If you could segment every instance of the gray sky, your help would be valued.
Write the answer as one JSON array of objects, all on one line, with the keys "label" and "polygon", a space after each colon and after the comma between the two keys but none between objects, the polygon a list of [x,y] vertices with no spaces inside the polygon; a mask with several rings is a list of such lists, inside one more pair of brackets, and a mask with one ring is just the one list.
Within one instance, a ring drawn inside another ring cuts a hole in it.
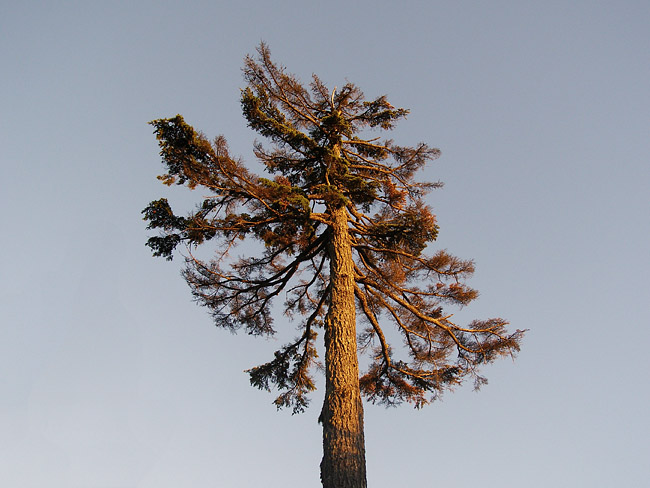
[{"label": "gray sky", "polygon": [[205,311],[194,305],[179,272],[181,263],[150,258],[140,211],[150,200],[165,196],[182,208],[194,202],[192,194],[163,187],[154,177],[163,171],[149,120],[179,114],[212,137],[223,132],[234,151],[252,163],[252,134],[238,108],[242,60],[262,39],[269,43],[275,59],[306,81],[314,71],[331,87],[353,81],[371,98],[386,93],[393,104],[413,110],[393,135],[401,145],[424,141],[442,149],[443,157],[427,168],[422,177],[447,183],[428,197],[442,227],[437,245],[478,263],[473,284],[482,298],[457,314],[464,318],[506,317],[514,328],[529,329],[517,361],[503,360],[485,370],[491,382],[477,394],[468,385],[421,411],[365,405],[369,486],[520,487],[580,487],[643,486],[647,483],[650,313],[648,303],[649,250],[650,5],[647,1],[339,2],[256,1],[111,1],[3,2],[0,6],[0,131],[2,252],[0,262],[0,485],[10,487],[163,488],[319,486],[321,431],[316,421],[323,395],[318,391],[307,414],[274,411],[273,395],[250,388],[244,369],[263,363],[295,331],[290,323],[277,340],[257,340],[216,329]]}]

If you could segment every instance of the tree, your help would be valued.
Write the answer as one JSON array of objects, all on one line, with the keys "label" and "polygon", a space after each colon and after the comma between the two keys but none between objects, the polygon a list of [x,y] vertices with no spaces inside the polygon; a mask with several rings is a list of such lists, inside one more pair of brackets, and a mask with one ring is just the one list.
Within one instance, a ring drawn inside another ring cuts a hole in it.
[{"label": "tree", "polygon": [[[409,148],[371,134],[390,130],[409,110],[393,107],[383,95],[368,102],[359,88],[350,83],[332,91],[314,74],[308,87],[272,61],[267,45],[259,45],[256,58],[246,57],[243,72],[247,87],[241,91],[241,106],[249,126],[270,141],[270,148],[256,141],[253,152],[273,178],[254,175],[241,160],[232,156],[222,135],[211,141],[188,125],[181,116],[152,121],[167,173],[159,177],[163,183],[199,187],[208,193],[189,216],[176,216],[165,198],[150,203],[143,212],[149,228],[161,231],[146,242],[155,255],[171,259],[175,248],[182,243],[187,247],[183,275],[198,303],[208,308],[217,326],[256,335],[275,334],[271,305],[282,297],[284,313],[299,324],[300,335],[277,351],[269,362],[249,370],[251,384],[264,390],[278,389],[275,405],[302,412],[309,403],[308,393],[315,389],[312,371],[317,364],[317,331],[324,330],[325,362],[325,399],[319,419],[323,427],[322,483],[325,488],[366,487],[362,394],[372,402],[388,405],[410,402],[419,408],[470,376],[478,387],[487,381],[478,372],[479,366],[518,351],[522,331],[508,333],[504,319],[476,320],[464,326],[452,322],[452,315],[443,311],[443,305],[465,306],[478,296],[464,281],[474,270],[473,261],[458,259],[443,250],[426,253],[438,234],[438,224],[422,197],[441,184],[417,182],[415,173],[441,153],[423,142]],[[258,256],[234,258],[232,249],[247,237],[265,245]],[[401,334],[402,347],[395,350],[384,331],[389,323]],[[369,352],[369,368],[359,377],[358,352]],[[211,259],[196,257],[196,248],[212,242]]]}]

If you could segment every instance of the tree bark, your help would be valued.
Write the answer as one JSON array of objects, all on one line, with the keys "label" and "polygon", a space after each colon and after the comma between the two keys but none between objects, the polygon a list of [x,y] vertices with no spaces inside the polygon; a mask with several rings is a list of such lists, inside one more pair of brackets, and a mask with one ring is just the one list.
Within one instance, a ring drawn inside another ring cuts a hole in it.
[{"label": "tree bark", "polygon": [[347,211],[344,207],[330,209],[332,235],[329,243],[331,300],[325,326],[326,374],[325,398],[320,420],[323,426],[323,458],[321,464],[321,480],[324,488],[367,488],[366,475],[363,418],[363,407],[360,394],[356,333],[356,316],[354,290],[354,270],[348,226]]}]

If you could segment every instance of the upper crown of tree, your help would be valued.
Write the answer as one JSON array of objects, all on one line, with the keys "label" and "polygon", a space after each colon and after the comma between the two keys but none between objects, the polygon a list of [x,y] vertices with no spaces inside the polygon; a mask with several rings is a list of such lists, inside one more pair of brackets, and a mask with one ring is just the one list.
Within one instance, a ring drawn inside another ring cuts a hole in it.
[{"label": "upper crown of tree", "polygon": [[[438,235],[436,219],[423,199],[427,191],[441,184],[417,182],[415,173],[441,153],[423,142],[412,147],[396,145],[392,140],[367,136],[389,130],[409,112],[392,106],[383,95],[368,102],[359,88],[349,83],[331,92],[315,74],[307,87],[271,60],[267,45],[261,44],[256,58],[246,57],[243,73],[248,86],[241,91],[241,106],[249,126],[270,141],[270,146],[257,142],[253,151],[270,175],[267,179],[250,172],[241,160],[232,156],[223,136],[210,141],[178,116],[152,121],[166,171],[160,178],[164,183],[200,187],[206,195],[189,216],[176,216],[165,198],[152,202],[143,212],[149,228],[161,231],[147,242],[155,255],[171,259],[174,249],[182,242],[188,249],[184,274],[197,301],[209,309],[217,325],[233,330],[241,328],[256,336],[276,332],[270,308],[276,299],[283,299],[284,312],[300,324],[299,337],[276,352],[274,359],[249,371],[253,386],[280,390],[275,404],[301,411],[309,403],[306,394],[314,388],[311,370],[316,361],[315,340],[327,314],[331,292],[329,262],[335,214],[345,216],[354,265],[354,305],[363,328],[359,331],[360,348],[370,353],[370,365],[359,381],[361,390],[370,400],[392,405],[406,400],[420,407],[467,376],[473,377],[477,387],[486,381],[478,372],[479,365],[516,352],[522,332],[507,333],[504,319],[477,320],[461,327],[442,308],[447,305],[464,306],[477,297],[477,292],[463,283],[475,271],[472,261],[459,259],[442,250],[429,253],[427,248]],[[230,250],[246,236],[265,244],[260,256],[233,258]],[[193,249],[209,240],[217,247],[213,260],[194,257]],[[392,347],[384,331],[388,323],[401,333],[402,347]]]}]

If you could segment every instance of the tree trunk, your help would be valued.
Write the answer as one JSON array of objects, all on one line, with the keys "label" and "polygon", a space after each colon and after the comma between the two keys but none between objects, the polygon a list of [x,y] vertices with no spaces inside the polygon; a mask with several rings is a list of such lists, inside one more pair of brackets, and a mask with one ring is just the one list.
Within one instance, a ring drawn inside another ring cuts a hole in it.
[{"label": "tree trunk", "polygon": [[363,408],[360,394],[356,334],[356,318],[354,288],[354,271],[346,208],[330,208],[330,215],[333,221],[331,229],[332,237],[329,244],[331,300],[325,326],[326,370],[325,398],[320,420],[323,426],[323,446],[324,452],[321,464],[321,480],[324,488],[363,488],[367,487],[363,423]]}]

